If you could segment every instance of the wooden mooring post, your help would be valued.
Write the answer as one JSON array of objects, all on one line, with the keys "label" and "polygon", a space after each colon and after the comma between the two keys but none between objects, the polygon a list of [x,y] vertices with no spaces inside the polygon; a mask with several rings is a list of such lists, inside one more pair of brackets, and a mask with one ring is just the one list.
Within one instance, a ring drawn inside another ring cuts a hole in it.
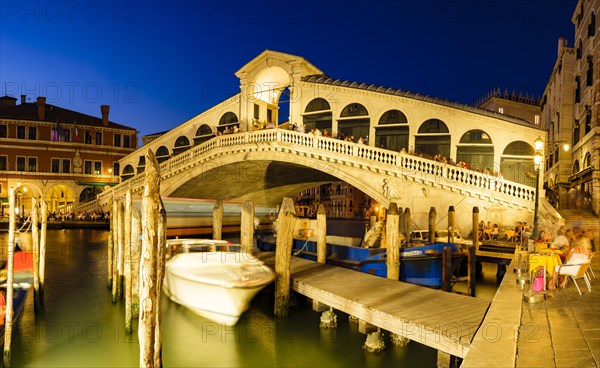
[{"label": "wooden mooring post", "polygon": [[129,188],[126,193],[125,199],[124,218],[124,272],[125,284],[124,288],[125,300],[125,328],[126,332],[131,333],[132,331],[132,256],[131,258],[132,250],[131,234],[132,226],[132,207],[131,188]]},{"label": "wooden mooring post", "polygon": [[317,213],[316,226],[317,250],[317,262],[325,264],[326,262],[327,253],[326,242],[326,212],[325,207],[322,202],[318,207]]},{"label": "wooden mooring post", "polygon": [[119,298],[124,296],[125,272],[125,233],[124,229],[125,225],[125,207],[123,202],[121,199],[118,206],[117,226],[118,246],[118,250],[117,254],[118,260],[117,266],[118,272],[118,288],[117,292]]},{"label": "wooden mooring post", "polygon": [[36,198],[32,196],[32,207],[31,214],[32,232],[33,254],[33,278],[34,300],[34,311],[37,311],[41,306],[39,294],[40,283],[39,280],[39,272],[40,258],[39,243],[40,242],[39,235],[39,230],[38,226],[39,222],[38,215],[38,203]]},{"label": "wooden mooring post", "polygon": [[140,305],[138,334],[140,349],[140,367],[152,367],[157,368],[162,366],[162,343],[160,327],[160,311],[159,304],[161,300],[161,292],[162,278],[164,271],[164,238],[165,230],[161,224],[164,210],[160,196],[160,179],[159,166],[152,151],[148,150],[146,157],[145,182],[143,195],[141,216],[143,227],[139,293]]},{"label": "wooden mooring post", "polygon": [[247,253],[252,254],[254,249],[254,228],[255,211],[253,202],[249,200],[246,200],[243,205],[241,211],[240,238],[240,240],[242,251]]},{"label": "wooden mooring post", "polygon": [[410,243],[411,222],[411,213],[410,208],[407,207],[404,212],[404,224],[405,238],[407,243]]},{"label": "wooden mooring post", "polygon": [[112,236],[113,240],[113,244],[112,265],[111,267],[112,271],[112,284],[111,288],[112,294],[112,300],[115,304],[117,300],[118,278],[118,216],[118,212],[119,205],[118,200],[114,197],[113,204],[111,214],[111,219],[112,227],[109,236]]},{"label": "wooden mooring post", "polygon": [[386,228],[386,235],[387,257],[386,261],[387,271],[387,278],[390,279],[399,280],[400,249],[399,224],[399,217],[397,204],[393,201],[389,206],[387,213]]},{"label": "wooden mooring post", "polygon": [[3,367],[10,367],[11,353],[11,343],[13,320],[13,291],[14,269],[14,259],[15,237],[16,226],[15,201],[15,192],[12,186],[9,190],[9,229],[7,249],[7,268],[6,305],[6,310],[4,316],[5,320],[3,360]]},{"label": "wooden mooring post", "polygon": [[275,256],[275,297],[274,314],[278,317],[284,317],[288,316],[290,288],[290,268],[291,252],[293,239],[293,235],[296,219],[295,209],[292,198],[287,197],[283,199],[277,221],[277,234]]},{"label": "wooden mooring post", "polygon": [[46,246],[47,232],[47,227],[48,211],[47,202],[43,199],[41,199],[41,229],[40,234],[39,257],[39,296],[40,304],[43,305],[44,303],[44,295],[45,273]]},{"label": "wooden mooring post", "polygon": [[213,240],[222,240],[222,232],[223,210],[223,205],[221,200],[216,200],[213,210]]},{"label": "wooden mooring post", "polygon": [[112,290],[113,278],[113,258],[114,244],[113,233],[115,224],[115,215],[113,210],[114,196],[114,189],[113,193],[109,196],[108,205],[110,213],[109,220],[109,232],[107,242],[107,287]]},{"label": "wooden mooring post", "polygon": [[430,209],[428,219],[428,244],[434,244],[435,242],[435,235],[436,221],[437,215],[435,207],[430,207]]},{"label": "wooden mooring post", "polygon": [[444,246],[442,254],[442,290],[448,292],[452,291],[452,286],[451,282],[452,280],[452,248],[449,246]]},{"label": "wooden mooring post", "polygon": [[132,208],[131,242],[132,249],[132,253],[131,257],[132,261],[132,266],[131,270],[132,278],[132,317],[136,319],[139,315],[139,273],[141,249],[141,238],[142,230],[140,210]]},{"label": "wooden mooring post", "polygon": [[447,227],[448,235],[448,242],[450,243],[454,243],[454,237],[455,217],[455,211],[454,206],[449,206],[448,213],[448,229]]},{"label": "wooden mooring post", "polygon": [[473,240],[471,245],[469,245],[469,263],[468,272],[469,288],[469,292],[471,296],[475,297],[476,293],[476,256],[476,252],[478,245],[479,210],[478,207],[474,207],[472,211],[472,228]]}]

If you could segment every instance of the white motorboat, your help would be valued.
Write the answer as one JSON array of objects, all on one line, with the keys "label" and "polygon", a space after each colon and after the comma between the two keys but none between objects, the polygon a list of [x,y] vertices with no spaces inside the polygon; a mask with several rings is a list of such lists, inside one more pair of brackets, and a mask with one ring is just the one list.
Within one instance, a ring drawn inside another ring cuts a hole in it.
[{"label": "white motorboat", "polygon": [[[231,326],[236,324],[243,312],[247,310],[255,295],[275,278],[274,272],[260,260],[247,253],[225,250],[190,252],[185,252],[174,255],[166,264],[165,275],[163,286],[164,293],[172,300],[192,310],[197,314],[219,323]],[[183,240],[189,244],[182,249],[193,249],[192,239]],[[202,242],[194,239],[197,243],[196,248],[204,248]]]}]

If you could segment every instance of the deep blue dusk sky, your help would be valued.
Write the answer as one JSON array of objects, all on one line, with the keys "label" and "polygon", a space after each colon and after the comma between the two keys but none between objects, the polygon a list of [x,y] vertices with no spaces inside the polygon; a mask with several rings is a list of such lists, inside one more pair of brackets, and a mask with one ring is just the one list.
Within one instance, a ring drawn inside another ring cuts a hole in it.
[{"label": "deep blue dusk sky", "polygon": [[574,28],[571,19],[577,0],[455,0],[335,1],[123,1],[0,1],[0,94],[18,97],[25,93],[32,102],[39,95],[45,95],[49,103],[100,117],[100,104],[111,105],[110,120],[139,129],[141,136],[170,129],[239,91],[239,83],[234,74],[239,68],[266,49],[302,56],[331,77],[401,89],[470,104],[495,87],[541,96],[556,60],[558,37],[565,36],[572,47]]}]

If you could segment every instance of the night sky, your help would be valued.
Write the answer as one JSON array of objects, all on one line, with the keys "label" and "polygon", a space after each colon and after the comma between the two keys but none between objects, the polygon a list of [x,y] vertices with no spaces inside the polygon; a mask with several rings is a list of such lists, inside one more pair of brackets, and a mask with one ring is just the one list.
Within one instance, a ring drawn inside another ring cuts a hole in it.
[{"label": "night sky", "polygon": [[239,91],[239,82],[233,73],[266,49],[302,56],[331,77],[401,89],[464,103],[472,104],[494,87],[541,96],[556,60],[558,37],[567,37],[569,46],[573,45],[574,25],[570,22],[577,0],[461,0],[331,1],[88,1],[2,1],[0,7],[0,93],[18,97],[25,93],[31,102],[39,95],[46,95],[48,103],[100,117],[100,104],[111,105],[110,120],[139,129],[140,136],[171,129]]}]

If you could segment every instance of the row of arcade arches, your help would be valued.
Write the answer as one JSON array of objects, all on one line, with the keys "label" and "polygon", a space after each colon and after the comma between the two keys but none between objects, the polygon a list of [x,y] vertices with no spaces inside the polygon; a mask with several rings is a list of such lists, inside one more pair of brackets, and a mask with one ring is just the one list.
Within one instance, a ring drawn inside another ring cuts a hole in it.
[{"label": "row of arcade arches", "polygon": [[[483,130],[475,129],[463,134],[459,141],[455,158],[456,162],[465,161],[470,168],[493,174],[501,173],[505,179],[529,185],[535,185],[532,177],[534,148],[528,143],[521,141],[512,142],[503,150],[500,167],[494,167],[494,146],[490,135]],[[382,114],[375,127],[375,136],[370,145],[394,151],[410,151],[409,145],[410,127],[406,114],[397,109],[390,109]],[[413,153],[429,157],[439,155],[450,158],[451,146],[451,133],[446,123],[439,119],[434,118],[423,121],[414,134],[415,142]],[[186,136],[178,136],[171,148],[162,145],[156,149],[157,161],[162,162],[210,139],[215,136],[239,127],[239,119],[235,113],[228,111],[222,115],[215,130],[207,124],[200,125],[196,130],[195,135],[191,140]],[[366,107],[359,103],[351,103],[343,108],[337,120],[338,138],[354,137],[355,142],[361,137],[368,137],[371,125],[371,117]],[[315,98],[308,103],[302,114],[302,119],[305,132],[314,129],[332,132],[333,122],[333,111],[328,101],[323,98]],[[126,180],[145,170],[145,158],[141,155],[136,168],[131,163],[125,166],[121,174],[122,180]]]}]

